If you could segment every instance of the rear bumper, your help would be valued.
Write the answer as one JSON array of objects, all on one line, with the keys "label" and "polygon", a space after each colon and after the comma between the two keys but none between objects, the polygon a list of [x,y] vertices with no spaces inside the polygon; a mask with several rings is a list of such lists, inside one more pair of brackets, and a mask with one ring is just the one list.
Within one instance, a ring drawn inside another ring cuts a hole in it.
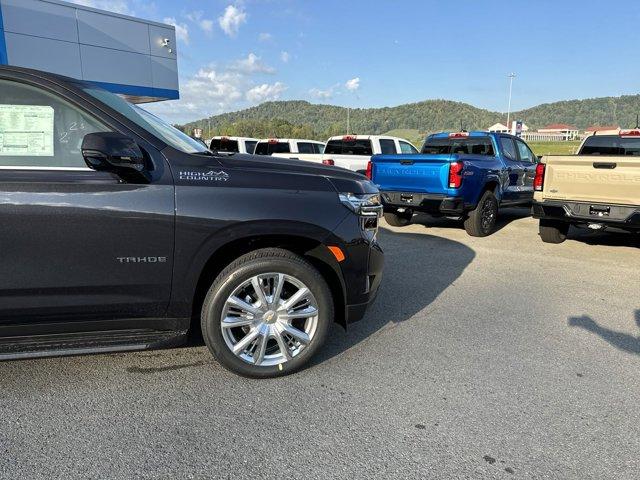
[{"label": "rear bumper", "polygon": [[[532,216],[537,219],[559,221],[577,225],[595,223],[607,226],[632,230],[640,230],[640,207],[613,205],[598,203],[593,203],[561,201],[543,201],[545,202],[534,201],[532,205]],[[603,212],[602,216],[597,212]]]},{"label": "rear bumper", "polygon": [[410,209],[417,212],[436,214],[452,215],[461,214],[472,206],[466,205],[462,197],[449,196],[441,194],[428,194],[408,192],[387,191],[381,193],[383,205],[386,212],[394,212],[399,208],[403,208]]}]

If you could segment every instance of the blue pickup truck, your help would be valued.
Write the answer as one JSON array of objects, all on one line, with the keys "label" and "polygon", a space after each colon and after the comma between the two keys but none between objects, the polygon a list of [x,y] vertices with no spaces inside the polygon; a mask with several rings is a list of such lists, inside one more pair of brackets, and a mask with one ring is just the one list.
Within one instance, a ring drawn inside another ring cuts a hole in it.
[{"label": "blue pickup truck", "polygon": [[463,218],[465,229],[470,236],[484,237],[494,232],[499,206],[529,205],[532,201],[536,165],[539,161],[524,141],[512,135],[497,133],[464,131],[455,133],[437,133],[427,137],[420,154],[388,155],[377,155],[373,157],[367,173],[381,191],[386,221],[393,226],[404,226],[410,223],[414,213],[423,212],[431,215]]}]

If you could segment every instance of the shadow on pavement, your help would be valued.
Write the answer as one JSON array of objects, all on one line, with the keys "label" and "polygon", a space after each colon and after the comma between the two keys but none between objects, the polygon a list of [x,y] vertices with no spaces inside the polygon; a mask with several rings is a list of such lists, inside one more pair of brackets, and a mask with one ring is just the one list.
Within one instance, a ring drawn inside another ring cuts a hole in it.
[{"label": "shadow on pavement", "polygon": [[[569,326],[581,328],[599,336],[613,346],[622,351],[633,354],[640,355],[640,335],[636,336],[614,330],[601,326],[589,316],[582,316],[580,317],[570,317],[567,321]],[[635,323],[640,329],[640,310],[635,310]]]},{"label": "shadow on pavement", "polygon": [[640,234],[616,230],[607,230],[603,232],[595,231],[584,228],[571,227],[567,238],[591,245],[611,246],[616,247],[620,246],[627,247],[633,247],[640,248]]},{"label": "shadow on pavement", "polygon": [[389,324],[399,324],[409,319],[429,305],[445,290],[458,279],[465,269],[474,260],[475,252],[461,243],[444,238],[426,234],[404,233],[383,228],[379,232],[379,241],[385,253],[385,262],[384,277],[376,300],[362,320],[348,326],[346,334],[339,325],[334,327],[326,344],[316,356],[312,364],[319,364],[351,348],[367,339]]},{"label": "shadow on pavement", "polygon": [[[464,229],[463,221],[461,220],[443,217],[433,217],[426,214],[419,214],[414,217],[413,224],[422,225],[426,227],[450,228],[459,229]],[[530,207],[512,207],[508,208],[500,209],[496,224],[496,228],[494,233],[504,228],[514,221],[531,216]]]}]

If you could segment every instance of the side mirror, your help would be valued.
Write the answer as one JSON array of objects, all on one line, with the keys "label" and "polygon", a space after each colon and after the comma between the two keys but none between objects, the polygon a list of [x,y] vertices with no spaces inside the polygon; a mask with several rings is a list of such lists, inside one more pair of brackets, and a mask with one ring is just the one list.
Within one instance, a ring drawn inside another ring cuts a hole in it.
[{"label": "side mirror", "polygon": [[88,166],[93,169],[99,171],[106,171],[114,173],[124,177],[135,175],[141,175],[146,178],[145,172],[146,166],[144,154],[136,142],[129,137],[118,133],[110,132],[99,132],[85,135],[81,147],[83,156]]}]

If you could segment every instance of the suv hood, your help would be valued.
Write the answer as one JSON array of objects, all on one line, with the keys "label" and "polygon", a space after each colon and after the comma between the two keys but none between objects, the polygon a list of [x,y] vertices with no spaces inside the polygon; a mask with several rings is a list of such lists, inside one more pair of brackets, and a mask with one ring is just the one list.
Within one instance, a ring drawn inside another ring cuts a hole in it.
[{"label": "suv hood", "polygon": [[368,193],[377,193],[378,191],[374,184],[361,174],[343,168],[299,160],[279,157],[242,154],[234,154],[232,155],[217,155],[216,157],[222,165],[235,168],[243,168],[276,171],[280,172],[322,176],[327,178],[339,192]]}]

